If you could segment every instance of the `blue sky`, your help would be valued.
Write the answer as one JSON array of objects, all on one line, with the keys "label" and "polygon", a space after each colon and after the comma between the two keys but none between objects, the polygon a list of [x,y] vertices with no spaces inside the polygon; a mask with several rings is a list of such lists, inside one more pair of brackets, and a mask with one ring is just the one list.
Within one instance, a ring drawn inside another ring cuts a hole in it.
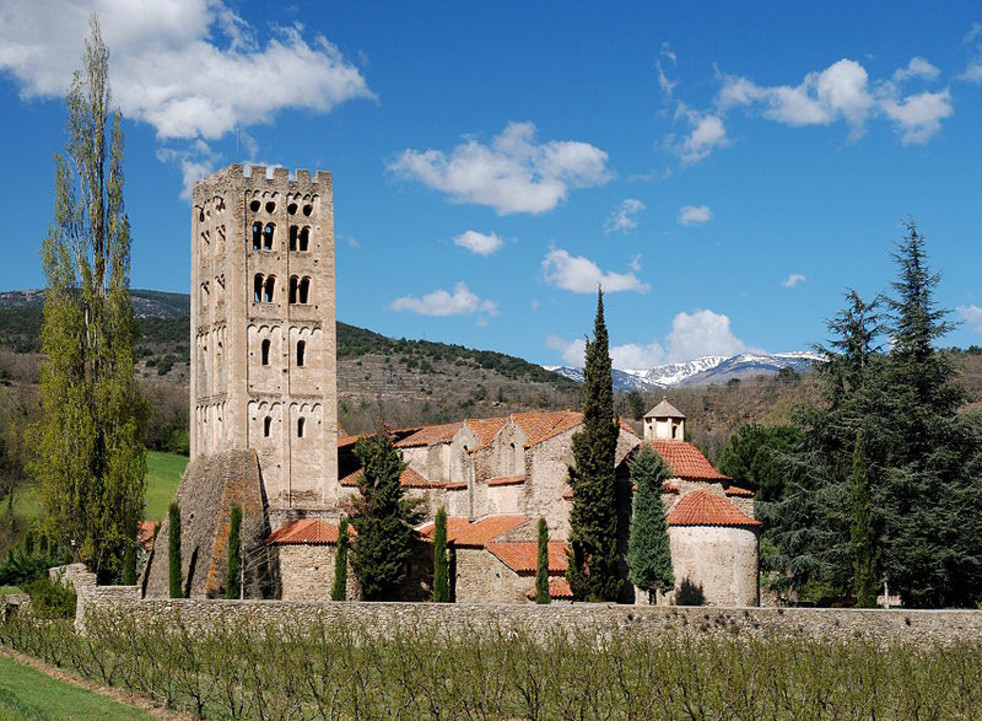
[{"label": "blue sky", "polygon": [[0,290],[43,286],[38,249],[51,217],[54,153],[63,146],[63,91],[79,63],[88,12],[98,10],[112,55],[113,90],[127,121],[127,205],[134,228],[132,286],[187,292],[189,273],[189,182],[231,162],[253,162],[334,172],[339,319],[397,337],[422,337],[508,352],[542,363],[574,362],[592,321],[597,283],[604,284],[615,365],[634,368],[711,353],[796,350],[825,338],[824,320],[838,312],[847,286],[869,297],[887,288],[894,271],[887,254],[909,212],[928,236],[933,267],[944,274],[938,300],[965,322],[947,341],[962,346],[982,342],[982,133],[982,11],[977,3],[895,3],[887,13],[880,4],[822,3],[805,10],[760,3],[562,3],[433,4],[91,0],[0,1],[0,135],[6,167],[2,206],[7,238]]}]

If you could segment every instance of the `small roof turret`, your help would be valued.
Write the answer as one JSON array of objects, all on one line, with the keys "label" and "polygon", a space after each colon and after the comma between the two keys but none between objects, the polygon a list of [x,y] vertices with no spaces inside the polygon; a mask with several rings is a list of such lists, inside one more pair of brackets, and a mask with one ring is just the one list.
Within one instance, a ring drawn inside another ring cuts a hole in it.
[{"label": "small roof turret", "polygon": [[662,401],[648,412],[643,418],[671,418],[684,419],[687,417],[683,413],[676,408],[668,401],[667,396],[663,396]]}]

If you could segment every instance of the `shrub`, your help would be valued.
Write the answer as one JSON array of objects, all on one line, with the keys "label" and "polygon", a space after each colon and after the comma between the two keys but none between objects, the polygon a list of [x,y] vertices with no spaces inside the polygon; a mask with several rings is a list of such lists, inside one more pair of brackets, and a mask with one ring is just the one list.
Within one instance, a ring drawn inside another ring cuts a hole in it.
[{"label": "shrub", "polygon": [[76,595],[75,591],[59,582],[52,581],[46,572],[38,576],[33,580],[23,585],[23,590],[31,597],[31,611],[36,617],[44,619],[65,619],[74,618],[76,607]]}]

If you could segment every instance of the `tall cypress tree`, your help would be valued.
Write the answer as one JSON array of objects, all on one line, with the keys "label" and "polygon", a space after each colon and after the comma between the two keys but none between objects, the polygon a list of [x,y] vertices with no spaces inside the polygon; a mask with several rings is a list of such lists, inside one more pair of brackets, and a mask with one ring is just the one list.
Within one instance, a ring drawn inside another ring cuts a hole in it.
[{"label": "tall cypress tree", "polygon": [[447,513],[445,507],[441,506],[436,513],[433,536],[434,573],[432,601],[442,603],[450,602],[449,574],[447,551]]},{"label": "tall cypress tree", "polygon": [[609,339],[604,317],[603,293],[601,289],[598,298],[593,341],[587,338],[583,390],[583,428],[572,437],[574,464],[569,471],[569,482],[574,495],[570,518],[570,560],[567,576],[574,597],[579,600],[602,601],[617,601],[624,587],[621,553],[619,547],[615,460],[619,429],[613,406],[612,366],[609,354]]},{"label": "tall cypress tree", "polygon": [[347,575],[349,540],[348,533],[349,523],[346,516],[341,516],[338,527],[338,540],[335,560],[334,579],[330,598],[335,601],[345,601],[347,596]]},{"label": "tall cypress tree", "polygon": [[405,467],[390,439],[381,433],[373,437],[362,437],[356,445],[355,452],[362,465],[363,472],[358,481],[359,496],[355,499],[355,511],[352,518],[352,524],[357,532],[357,539],[352,548],[352,566],[365,600],[389,600],[405,576],[414,536],[413,526],[421,520],[421,514],[417,510],[418,502],[405,497],[400,481],[400,476]]},{"label": "tall cypress tree", "polygon": [[186,595],[183,590],[181,537],[182,533],[180,509],[177,503],[171,503],[169,511],[168,546],[169,570],[169,589],[171,598],[182,598]]},{"label": "tall cypress tree", "polygon": [[548,548],[549,535],[546,519],[540,517],[538,524],[538,535],[536,576],[535,587],[536,591],[535,600],[536,604],[551,604],[551,597],[549,586],[549,571]]},{"label": "tall cypress tree", "polygon": [[227,599],[237,599],[241,597],[242,585],[241,528],[243,512],[240,504],[233,504],[230,512],[225,589]]},{"label": "tall cypress tree", "polygon": [[667,592],[675,588],[675,578],[664,508],[661,497],[662,484],[672,473],[662,457],[648,446],[644,446],[630,463],[631,479],[638,486],[634,498],[634,511],[630,529],[629,547],[627,557],[630,581],[639,588],[648,593],[650,603],[657,591]]},{"label": "tall cypress tree", "polygon": [[876,606],[877,595],[879,584],[879,550],[874,529],[867,460],[862,430],[856,436],[851,486],[852,514],[851,536],[856,604],[858,608],[872,608]]},{"label": "tall cypress tree", "polygon": [[43,414],[34,431],[35,459],[31,466],[43,512],[45,534],[72,552],[73,560],[86,563],[104,580],[118,575],[133,526],[141,519],[144,504],[145,450],[141,441],[133,345],[136,333],[129,292],[130,228],[123,201],[123,136],[120,113],[111,109],[108,51],[102,40],[97,19],[91,18],[91,37],[85,42],[84,69],[76,73],[66,96],[68,114],[66,156],[55,155],[56,196],[53,221],[42,245],[43,268],[47,279],[42,336],[41,402]]}]

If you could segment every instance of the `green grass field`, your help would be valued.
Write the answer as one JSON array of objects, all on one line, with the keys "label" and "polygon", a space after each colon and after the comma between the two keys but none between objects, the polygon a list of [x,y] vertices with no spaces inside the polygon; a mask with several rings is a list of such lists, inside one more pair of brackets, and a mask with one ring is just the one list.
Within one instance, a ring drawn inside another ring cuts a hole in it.
[{"label": "green grass field", "polygon": [[147,456],[147,476],[146,503],[145,520],[162,521],[167,514],[168,508],[174,497],[182,475],[189,461],[186,457],[164,452],[148,451]]},{"label": "green grass field", "polygon": [[0,719],[21,719],[27,721],[62,721],[88,719],[98,719],[102,721],[131,721],[152,719],[147,713],[121,704],[92,692],[53,679],[36,670],[0,655]]}]

